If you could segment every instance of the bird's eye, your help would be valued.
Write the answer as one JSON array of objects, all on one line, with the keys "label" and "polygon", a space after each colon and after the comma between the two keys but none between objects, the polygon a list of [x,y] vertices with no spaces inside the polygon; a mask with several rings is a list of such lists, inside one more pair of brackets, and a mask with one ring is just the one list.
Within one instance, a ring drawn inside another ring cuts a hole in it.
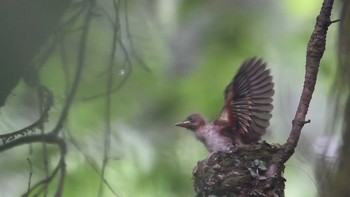
[{"label": "bird's eye", "polygon": [[190,116],[186,119],[190,122],[193,123],[195,121],[194,118],[195,117]]}]

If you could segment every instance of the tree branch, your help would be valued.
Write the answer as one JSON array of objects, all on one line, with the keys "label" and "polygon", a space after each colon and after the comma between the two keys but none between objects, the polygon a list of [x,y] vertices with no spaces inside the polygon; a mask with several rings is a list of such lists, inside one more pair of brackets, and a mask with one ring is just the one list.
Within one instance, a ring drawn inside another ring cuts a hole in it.
[{"label": "tree branch", "polygon": [[292,123],[292,129],[288,139],[284,146],[285,146],[285,152],[287,153],[283,159],[285,162],[289,159],[294,152],[301,134],[301,130],[306,122],[305,120],[311,99],[315,88],[317,77],[320,61],[323,55],[325,50],[326,40],[327,31],[330,24],[332,23],[330,17],[333,4],[334,0],[324,0],[319,16],[317,17],[315,26],[307,47],[306,62],[306,70],[304,84],[303,89],[297,110],[294,119]]}]

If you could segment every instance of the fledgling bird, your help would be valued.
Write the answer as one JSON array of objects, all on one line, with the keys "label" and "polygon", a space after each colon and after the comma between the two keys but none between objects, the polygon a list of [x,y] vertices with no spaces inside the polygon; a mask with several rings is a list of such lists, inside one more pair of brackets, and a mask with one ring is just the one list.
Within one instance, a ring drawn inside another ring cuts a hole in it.
[{"label": "fledgling bird", "polygon": [[260,59],[252,58],[245,61],[241,66],[238,72],[230,84],[228,84],[225,90],[225,103],[218,118],[213,123],[206,123],[205,119],[199,114],[192,114],[183,121],[176,123],[175,126],[183,127],[192,131],[193,131],[197,139],[205,145],[209,152],[218,151],[229,152],[231,147],[235,144],[253,144],[258,142],[265,133],[266,129],[269,125],[269,121],[272,117],[271,112],[273,108],[272,101],[273,101],[272,97],[274,94],[274,84],[272,81],[272,77],[270,74],[270,70],[266,68],[266,64]]}]

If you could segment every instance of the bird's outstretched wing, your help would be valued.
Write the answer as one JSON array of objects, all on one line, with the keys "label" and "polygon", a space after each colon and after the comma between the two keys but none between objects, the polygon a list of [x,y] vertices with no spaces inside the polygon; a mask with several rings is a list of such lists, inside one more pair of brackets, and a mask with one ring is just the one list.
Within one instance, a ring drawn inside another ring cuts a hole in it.
[{"label": "bird's outstretched wing", "polygon": [[215,122],[225,122],[229,126],[233,136],[239,136],[241,142],[246,143],[252,143],[258,141],[265,132],[267,127],[269,126],[269,121],[272,116],[271,112],[273,108],[272,101],[273,101],[272,97],[274,94],[274,84],[272,81],[272,77],[269,69],[266,69],[266,64],[260,59],[252,58],[245,61],[241,66],[238,72],[229,85],[225,88],[225,105],[219,117]]}]

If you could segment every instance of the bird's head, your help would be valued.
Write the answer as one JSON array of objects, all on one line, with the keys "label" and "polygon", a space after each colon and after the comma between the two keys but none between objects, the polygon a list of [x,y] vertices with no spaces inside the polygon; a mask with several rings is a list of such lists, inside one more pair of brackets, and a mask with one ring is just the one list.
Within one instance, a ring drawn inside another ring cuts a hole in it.
[{"label": "bird's head", "polygon": [[206,124],[206,122],[203,117],[199,114],[191,114],[184,120],[175,124],[175,126],[183,127],[184,128],[188,129],[192,131],[195,131]]}]

